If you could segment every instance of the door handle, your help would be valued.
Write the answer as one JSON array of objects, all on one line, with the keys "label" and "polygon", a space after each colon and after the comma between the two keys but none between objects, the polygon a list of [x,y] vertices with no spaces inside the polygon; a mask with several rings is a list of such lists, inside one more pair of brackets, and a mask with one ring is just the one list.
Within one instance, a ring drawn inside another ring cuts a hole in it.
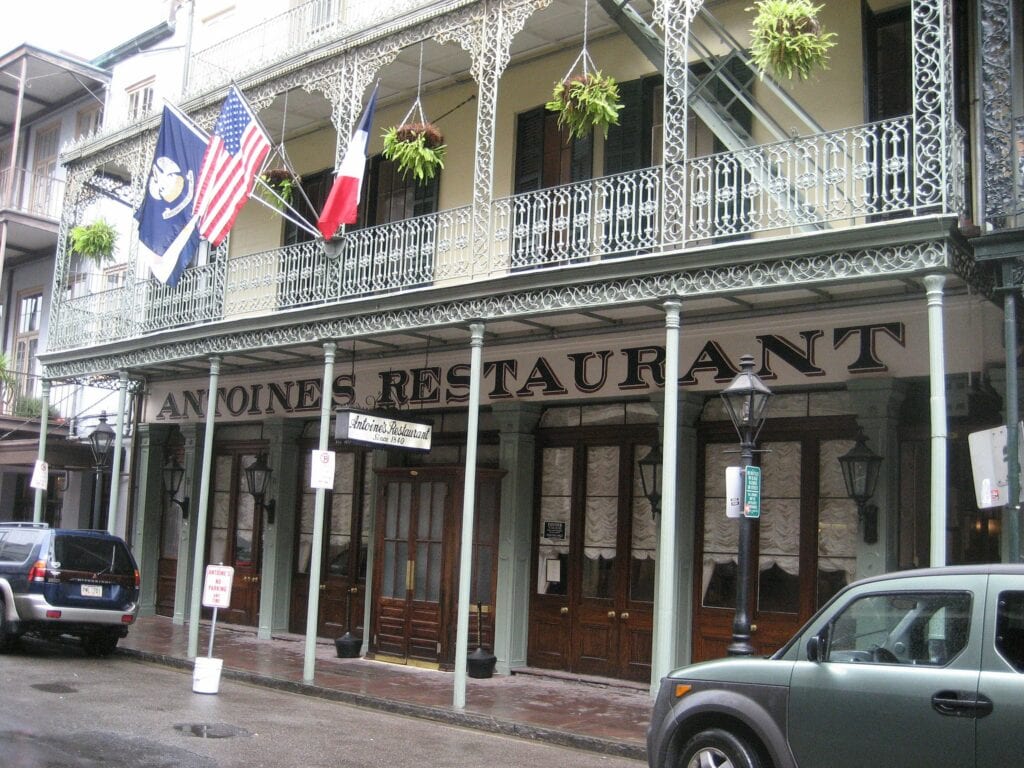
[{"label": "door handle", "polygon": [[751,624],[750,629],[751,634],[756,633],[757,629],[757,625],[755,624]]},{"label": "door handle", "polygon": [[936,693],[932,698],[932,706],[938,713],[948,716],[974,718],[983,717],[991,713],[993,709],[993,701],[986,696],[969,691],[944,690]]},{"label": "door handle", "polygon": [[564,616],[568,614],[569,612],[569,608],[567,607],[561,607],[560,610],[560,614]]},{"label": "door handle", "polygon": [[615,619],[617,614],[614,610],[607,612],[607,614],[608,618],[613,620]]},{"label": "door handle", "polygon": [[621,620],[625,621],[629,619],[629,613],[627,612],[623,612],[620,616]]},{"label": "door handle", "polygon": [[407,561],[406,585],[406,589],[410,592],[414,590],[415,578],[415,561],[411,559]]}]

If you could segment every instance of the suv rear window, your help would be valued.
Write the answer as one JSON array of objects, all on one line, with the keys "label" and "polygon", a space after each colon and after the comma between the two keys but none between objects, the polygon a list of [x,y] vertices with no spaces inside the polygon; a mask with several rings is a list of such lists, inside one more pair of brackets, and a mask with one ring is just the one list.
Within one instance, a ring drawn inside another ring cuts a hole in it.
[{"label": "suv rear window", "polygon": [[62,569],[95,573],[111,573],[117,575],[130,576],[134,574],[134,566],[126,547],[121,541],[88,536],[66,535],[57,535],[54,541],[54,566]]},{"label": "suv rear window", "polygon": [[28,559],[34,546],[39,539],[41,533],[36,530],[9,530],[0,532],[0,561],[23,563]]}]

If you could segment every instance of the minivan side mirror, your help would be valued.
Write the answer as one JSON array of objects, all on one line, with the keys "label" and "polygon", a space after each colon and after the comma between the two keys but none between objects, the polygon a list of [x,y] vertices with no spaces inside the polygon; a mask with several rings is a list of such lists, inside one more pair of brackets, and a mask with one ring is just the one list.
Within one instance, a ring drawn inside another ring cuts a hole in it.
[{"label": "minivan side mirror", "polygon": [[806,647],[807,657],[809,661],[818,662],[824,661],[827,654],[828,638],[828,626],[821,629],[817,634],[812,636],[808,639]]}]

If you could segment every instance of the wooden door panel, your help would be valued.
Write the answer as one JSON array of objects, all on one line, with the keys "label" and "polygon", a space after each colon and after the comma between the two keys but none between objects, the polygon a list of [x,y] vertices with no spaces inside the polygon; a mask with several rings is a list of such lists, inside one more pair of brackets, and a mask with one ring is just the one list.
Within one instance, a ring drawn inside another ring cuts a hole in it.
[{"label": "wooden door panel", "polygon": [[376,630],[374,639],[377,652],[385,654],[405,658],[407,654],[407,629],[406,602],[402,600],[379,598],[377,608]]},{"label": "wooden door panel", "polygon": [[173,616],[177,568],[177,558],[167,558],[161,557],[158,562],[156,597],[156,603],[155,610],[158,615]]},{"label": "wooden door panel", "polygon": [[408,650],[408,658],[424,661],[435,662],[439,661],[439,645],[441,627],[439,605],[435,603],[419,603],[413,602],[410,607]]},{"label": "wooden door panel", "polygon": [[625,678],[632,680],[649,681],[651,676],[653,629],[653,616],[650,610],[634,608],[619,616],[620,638],[620,668]]},{"label": "wooden door panel", "polygon": [[561,605],[540,605],[534,601],[530,616],[528,651],[528,665],[549,669],[567,669],[568,614],[561,614]]},{"label": "wooden door panel", "polygon": [[587,616],[576,621],[573,628],[576,647],[575,671],[586,674],[603,675],[614,674],[613,669],[616,660],[618,627],[615,619],[598,611],[587,611]]}]

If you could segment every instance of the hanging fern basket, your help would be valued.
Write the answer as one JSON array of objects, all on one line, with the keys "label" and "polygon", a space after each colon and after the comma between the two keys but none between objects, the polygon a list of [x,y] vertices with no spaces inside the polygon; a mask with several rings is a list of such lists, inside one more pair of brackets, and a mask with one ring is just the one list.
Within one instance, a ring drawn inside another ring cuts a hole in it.
[{"label": "hanging fern basket", "polygon": [[436,176],[439,170],[443,170],[446,151],[442,133],[430,122],[413,122],[391,127],[383,133],[383,156],[388,160],[395,162],[400,173],[405,177],[411,175],[420,184],[428,183]]},{"label": "hanging fern basket", "polygon": [[609,126],[618,124],[622,107],[616,80],[610,76],[605,76],[599,71],[589,71],[568,78],[555,85],[551,99],[546,105],[546,109],[558,113],[558,125],[567,128],[570,139],[583,138],[596,128],[606,137]]},{"label": "hanging fern basket", "polygon": [[73,253],[100,266],[113,258],[118,234],[113,226],[101,218],[89,224],[79,225],[70,230],[70,246]]},{"label": "hanging fern basket", "polygon": [[268,193],[261,187],[261,192],[266,200],[279,208],[284,204],[291,205],[296,188],[301,182],[301,177],[296,176],[286,168],[272,168],[261,174],[260,178],[278,197]]},{"label": "hanging fern basket", "polygon": [[835,44],[836,34],[824,31],[818,19],[818,14],[824,5],[815,5],[809,0],[760,0],[745,10],[756,12],[751,33],[750,55],[762,74],[770,72],[780,78],[791,79],[795,76],[805,80],[818,68],[826,69],[829,58],[828,52]]}]

